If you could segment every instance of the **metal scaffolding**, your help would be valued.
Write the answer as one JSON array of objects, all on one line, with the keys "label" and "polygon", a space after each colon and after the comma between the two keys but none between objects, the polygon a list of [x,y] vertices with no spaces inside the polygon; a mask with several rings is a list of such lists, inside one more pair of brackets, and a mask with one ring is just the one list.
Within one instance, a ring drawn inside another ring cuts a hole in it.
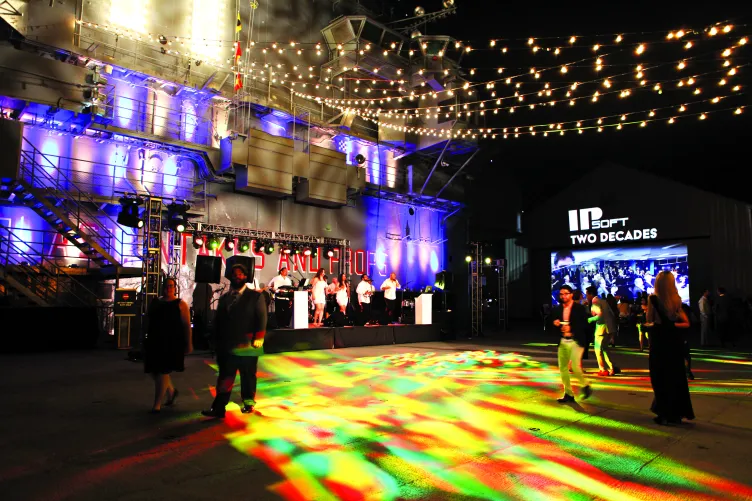
[{"label": "metal scaffolding", "polygon": [[471,243],[470,250],[471,261],[469,264],[469,272],[470,276],[469,285],[470,289],[469,293],[471,314],[471,337],[477,337],[482,335],[482,320],[483,316],[482,293],[482,246],[477,243]]},{"label": "metal scaffolding", "polygon": [[[504,259],[493,260],[483,257],[483,244],[472,242],[469,248],[469,254],[470,260],[468,265],[469,277],[469,293],[471,316],[471,326],[470,337],[482,337],[484,324],[483,319],[485,306],[489,304],[489,313],[495,321],[496,327],[506,330],[508,326],[507,285],[506,263]],[[489,277],[492,281],[494,273],[496,277],[496,288],[491,287],[492,282],[488,282]]]},{"label": "metal scaffolding", "polygon": [[162,216],[162,201],[158,198],[147,198],[145,202],[146,206],[144,213],[144,242],[142,266],[142,281],[141,285],[142,299],[141,309],[142,315],[146,314],[149,305],[152,300],[158,297],[160,292],[161,264]]}]

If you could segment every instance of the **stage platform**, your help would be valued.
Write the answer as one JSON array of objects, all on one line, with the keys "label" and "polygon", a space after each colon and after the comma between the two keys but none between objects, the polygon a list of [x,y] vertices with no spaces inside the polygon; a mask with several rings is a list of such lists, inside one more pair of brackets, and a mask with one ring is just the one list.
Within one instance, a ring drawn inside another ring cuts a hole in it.
[{"label": "stage platform", "polygon": [[441,328],[437,325],[414,325],[395,324],[389,325],[333,327],[314,327],[307,329],[278,329],[267,332],[264,345],[264,352],[268,354],[299,351],[385,345],[424,342],[441,340]]}]

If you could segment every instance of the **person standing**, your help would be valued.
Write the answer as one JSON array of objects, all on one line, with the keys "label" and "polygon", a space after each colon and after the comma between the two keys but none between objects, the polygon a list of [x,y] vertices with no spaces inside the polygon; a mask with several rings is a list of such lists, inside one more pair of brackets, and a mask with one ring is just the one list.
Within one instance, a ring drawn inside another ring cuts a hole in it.
[{"label": "person standing", "polygon": [[[339,307],[340,312],[346,315],[346,312],[349,301],[350,291],[349,284],[346,274],[344,273],[340,275],[339,281],[337,285],[336,296],[336,300]],[[337,283],[337,279],[333,278],[333,283]]]},{"label": "person standing", "polygon": [[600,299],[595,295],[597,291],[593,285],[586,290],[586,294],[591,305],[591,316],[587,321],[595,324],[594,349],[599,367],[598,376],[612,376],[621,372],[619,368],[612,363],[608,354],[608,346],[611,340],[611,336],[616,332],[616,321],[612,310],[607,301]]},{"label": "person standing", "polygon": [[375,289],[370,278],[367,274],[362,274],[361,280],[356,289],[356,293],[358,297],[358,302],[360,313],[362,316],[363,325],[371,323],[371,298],[375,290]]},{"label": "person standing", "polygon": [[148,308],[146,335],[144,341],[144,372],[150,374],[154,382],[155,391],[153,404],[151,412],[155,414],[161,411],[163,399],[167,396],[165,406],[173,405],[178,394],[178,390],[174,386],[170,376],[171,372],[184,372],[184,356],[193,352],[190,312],[188,305],[177,296],[177,279],[170,277],[165,279],[163,286],[163,296],[152,301]]},{"label": "person standing", "polygon": [[682,302],[677,290],[674,277],[671,272],[664,271],[659,273],[655,280],[655,294],[649,297],[646,326],[650,329],[650,339],[649,368],[651,384],[654,392],[654,400],[650,410],[656,414],[654,421],[659,425],[679,424],[683,418],[695,419],[688,386],[684,356],[684,336],[681,330],[689,328],[690,322],[682,307]]},{"label": "person standing", "polygon": [[565,285],[560,288],[559,296],[560,304],[552,311],[553,325],[561,331],[561,337],[558,349],[558,363],[565,395],[557,400],[560,403],[568,403],[576,401],[572,390],[568,367],[570,362],[575,376],[580,384],[583,399],[591,397],[592,390],[582,371],[581,364],[581,358],[584,351],[584,347],[587,343],[587,330],[588,320],[584,306],[572,300],[572,287]]},{"label": "person standing", "polygon": [[709,290],[704,290],[698,304],[701,324],[701,346],[707,346],[710,335],[710,318],[712,311],[709,299]]},{"label": "person standing", "polygon": [[251,290],[246,286],[247,272],[243,265],[237,264],[231,268],[231,290],[220,298],[218,304],[215,325],[217,356],[219,371],[216,388],[216,396],[210,409],[201,412],[205,417],[224,418],[226,406],[229,402],[236,375],[240,372],[241,394],[243,402],[242,413],[250,413],[254,409],[257,380],[256,375],[258,360],[257,350],[263,347],[267,320],[266,302],[259,292]]},{"label": "person standing", "polygon": [[396,278],[396,273],[392,272],[389,278],[382,283],[381,290],[384,291],[384,295],[386,306],[386,312],[390,323],[393,323],[397,321],[396,317],[397,307],[397,289],[402,288]]},{"label": "person standing", "polygon": [[731,341],[731,326],[732,328],[731,302],[724,287],[717,288],[718,296],[715,301],[714,308],[716,331],[720,339],[721,346],[723,347],[726,343]]},{"label": "person standing", "polygon": [[324,312],[326,304],[326,297],[327,283],[324,268],[319,268],[311,283],[312,287],[311,291],[313,303],[315,308],[313,321],[313,325],[323,325],[324,316]]},{"label": "person standing", "polygon": [[275,318],[277,323],[277,327],[281,328],[285,328],[289,327],[292,315],[291,306],[291,298],[287,297],[278,297],[277,294],[282,287],[292,287],[292,281],[288,274],[288,270],[285,266],[279,270],[279,274],[272,279],[268,284],[268,288],[275,294],[274,306],[275,310]]}]

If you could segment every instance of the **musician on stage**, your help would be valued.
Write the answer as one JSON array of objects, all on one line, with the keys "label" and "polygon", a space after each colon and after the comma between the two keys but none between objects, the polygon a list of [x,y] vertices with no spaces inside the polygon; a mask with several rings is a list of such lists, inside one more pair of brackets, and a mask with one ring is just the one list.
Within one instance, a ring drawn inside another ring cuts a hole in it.
[{"label": "musician on stage", "polygon": [[362,274],[361,280],[356,289],[357,297],[358,295],[358,302],[360,313],[363,317],[366,323],[371,323],[371,298],[375,290],[375,289],[370,278],[367,274]]},{"label": "musician on stage", "polygon": [[401,286],[396,278],[396,274],[392,272],[389,278],[382,283],[381,290],[384,291],[384,295],[386,306],[386,311],[390,323],[393,323],[397,321],[396,315],[397,309],[397,296],[396,292]]},{"label": "musician on stage", "polygon": [[326,293],[327,295],[331,295],[336,294],[339,289],[338,279],[335,277],[333,278],[332,279],[332,283],[328,285],[326,289]]},{"label": "musician on stage", "polygon": [[[276,296],[275,299],[275,316],[277,321],[278,327],[283,328],[289,327],[292,313],[291,306],[291,298],[287,298]],[[292,288],[292,280],[288,275],[288,271],[286,267],[282,267],[279,271],[279,275],[275,276],[269,283],[268,286],[275,295],[280,292],[280,288],[285,287]]]}]

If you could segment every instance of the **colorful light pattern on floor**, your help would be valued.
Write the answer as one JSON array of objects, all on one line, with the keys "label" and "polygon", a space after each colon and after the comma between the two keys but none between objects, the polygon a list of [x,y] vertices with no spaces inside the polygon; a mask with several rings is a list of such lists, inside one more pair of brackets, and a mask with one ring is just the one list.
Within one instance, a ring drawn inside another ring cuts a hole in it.
[{"label": "colorful light pattern on floor", "polygon": [[[262,357],[257,414],[250,416],[231,411],[227,420],[233,431],[225,435],[233,447],[247,455],[259,458],[283,478],[270,489],[288,500],[409,500],[413,499],[544,500],[603,499],[618,501],[642,499],[752,499],[752,488],[675,461],[637,443],[660,443],[670,439],[670,430],[654,426],[646,411],[643,426],[622,422],[598,405],[597,391],[648,391],[647,373],[596,382],[593,405],[561,406],[554,401],[561,394],[557,369],[524,355],[486,351],[468,351],[449,353],[409,353],[350,359],[342,352],[310,352]],[[702,391],[722,392],[723,383],[701,382]],[[648,466],[660,456],[660,470]]]}]

